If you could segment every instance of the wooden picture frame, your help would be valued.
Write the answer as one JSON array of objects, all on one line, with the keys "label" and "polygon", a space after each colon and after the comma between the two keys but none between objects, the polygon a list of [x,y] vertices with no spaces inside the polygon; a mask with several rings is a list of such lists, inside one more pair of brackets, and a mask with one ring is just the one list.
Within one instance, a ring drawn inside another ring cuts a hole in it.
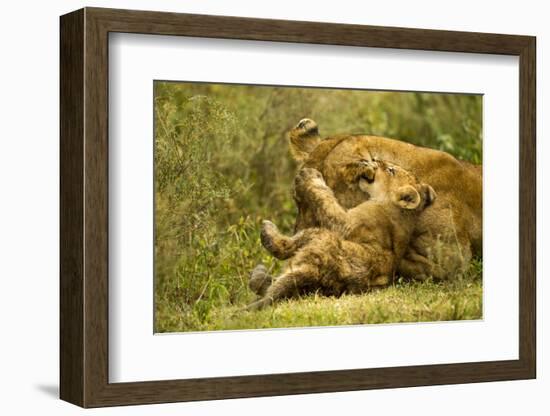
[{"label": "wooden picture frame", "polygon": [[[60,232],[60,398],[83,407],[92,407],[343,391],[536,378],[535,274],[536,239],[535,62],[536,44],[535,37],[336,24],[92,8],[86,8],[62,16],[60,22],[61,105]],[[519,332],[519,359],[515,360],[281,374],[123,383],[109,383],[108,374],[108,104],[108,35],[115,32],[338,45],[509,55],[519,56],[520,175]]]}]

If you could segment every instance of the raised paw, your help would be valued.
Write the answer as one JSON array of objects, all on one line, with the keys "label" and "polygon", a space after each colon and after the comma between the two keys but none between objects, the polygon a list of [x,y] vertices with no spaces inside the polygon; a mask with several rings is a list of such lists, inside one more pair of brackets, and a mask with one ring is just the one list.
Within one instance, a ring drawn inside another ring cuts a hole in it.
[{"label": "raised paw", "polygon": [[277,259],[284,260],[288,258],[294,254],[294,250],[291,249],[292,245],[292,238],[286,236],[280,232],[275,224],[267,220],[263,220],[260,236],[261,242],[265,249]]},{"label": "raised paw", "polygon": [[317,169],[305,167],[298,172],[298,178],[299,176],[302,180],[309,181],[316,180],[320,180],[324,181],[322,174]]},{"label": "raised paw", "polygon": [[272,254],[277,251],[277,245],[275,241],[277,236],[280,234],[278,229],[276,225],[270,221],[264,220],[262,223],[260,237],[262,245]]},{"label": "raised paw", "polygon": [[298,136],[305,135],[314,135],[318,134],[318,127],[317,123],[313,120],[308,118],[305,118],[299,121],[299,122],[293,129],[294,134]]},{"label": "raised paw", "polygon": [[310,187],[323,188],[327,188],[327,186],[322,175],[318,170],[311,168],[302,168],[298,173],[295,178],[294,184],[295,186],[295,192],[297,196],[301,195]]}]

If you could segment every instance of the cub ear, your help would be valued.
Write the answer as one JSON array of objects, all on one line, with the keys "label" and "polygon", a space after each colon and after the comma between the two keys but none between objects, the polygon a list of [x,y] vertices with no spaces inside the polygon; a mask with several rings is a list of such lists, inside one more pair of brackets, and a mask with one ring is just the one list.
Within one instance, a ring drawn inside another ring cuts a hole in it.
[{"label": "cub ear", "polygon": [[405,185],[394,192],[392,200],[395,205],[403,209],[412,210],[416,209],[420,205],[421,199],[420,195],[417,190],[413,187],[409,185]]},{"label": "cub ear", "polygon": [[301,120],[289,133],[289,144],[291,152],[295,160],[302,162],[308,159],[310,154],[317,146],[321,140],[319,135],[318,126],[315,121],[306,118]]},{"label": "cub ear", "polygon": [[426,207],[432,204],[436,200],[437,196],[436,192],[435,191],[430,185],[424,184],[423,187],[425,194],[426,201],[425,204]]}]

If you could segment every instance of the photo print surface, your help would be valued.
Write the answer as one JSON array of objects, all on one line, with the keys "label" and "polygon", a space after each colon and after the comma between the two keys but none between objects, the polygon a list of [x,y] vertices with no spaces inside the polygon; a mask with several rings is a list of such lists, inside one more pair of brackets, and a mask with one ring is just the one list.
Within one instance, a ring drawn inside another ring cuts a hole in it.
[{"label": "photo print surface", "polygon": [[155,329],[157,333],[467,320],[482,319],[482,95],[224,84],[171,81],[154,81],[155,266]]}]

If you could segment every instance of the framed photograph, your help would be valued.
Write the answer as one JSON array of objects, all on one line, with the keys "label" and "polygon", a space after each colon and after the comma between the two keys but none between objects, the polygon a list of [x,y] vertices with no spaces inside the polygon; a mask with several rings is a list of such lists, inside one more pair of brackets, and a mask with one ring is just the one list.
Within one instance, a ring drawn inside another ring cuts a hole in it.
[{"label": "framed photograph", "polygon": [[92,407],[526,379],[536,378],[535,285],[535,160],[535,37],[91,8],[61,16],[61,137],[60,398],[83,407]]}]

